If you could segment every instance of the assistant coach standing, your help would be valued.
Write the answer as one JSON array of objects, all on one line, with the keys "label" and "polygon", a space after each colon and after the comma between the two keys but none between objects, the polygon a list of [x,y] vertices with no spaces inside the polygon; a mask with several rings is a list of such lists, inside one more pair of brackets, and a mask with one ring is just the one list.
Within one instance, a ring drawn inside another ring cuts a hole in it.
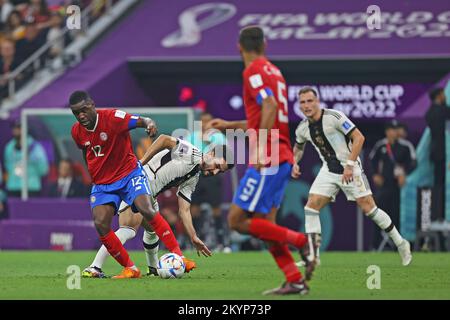
[{"label": "assistant coach standing", "polygon": [[445,211],[445,174],[446,170],[445,149],[445,129],[446,121],[450,119],[450,108],[446,107],[446,97],[442,88],[438,88],[432,90],[429,94],[432,104],[426,114],[426,121],[431,133],[431,146],[430,159],[434,165],[434,186],[432,200],[432,220],[443,220]]}]

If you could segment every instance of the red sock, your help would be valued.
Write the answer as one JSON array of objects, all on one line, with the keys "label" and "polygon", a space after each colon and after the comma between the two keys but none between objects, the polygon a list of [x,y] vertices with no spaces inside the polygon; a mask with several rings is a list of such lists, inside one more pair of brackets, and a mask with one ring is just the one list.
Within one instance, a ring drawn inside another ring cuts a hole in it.
[{"label": "red sock", "polygon": [[306,236],[302,233],[293,231],[289,229],[275,224],[265,219],[259,218],[251,218],[250,221],[250,225],[249,230],[250,234],[260,239],[265,240],[273,241],[283,243],[287,243],[293,245],[298,248],[302,247],[306,244],[307,240]]},{"label": "red sock", "polygon": [[153,229],[160,239],[164,244],[169,251],[178,255],[183,256],[182,252],[177,241],[175,236],[166,220],[161,216],[159,212],[157,212],[153,219],[149,222]]},{"label": "red sock", "polygon": [[113,258],[120,264],[124,267],[132,267],[134,264],[121,242],[114,232],[111,229],[106,235],[99,238],[108,251]]},{"label": "red sock", "polygon": [[270,252],[274,258],[278,266],[282,271],[285,275],[286,281],[289,282],[295,282],[299,281],[302,277],[300,272],[295,264],[294,260],[286,244],[282,245],[283,244],[277,244],[269,248]]}]

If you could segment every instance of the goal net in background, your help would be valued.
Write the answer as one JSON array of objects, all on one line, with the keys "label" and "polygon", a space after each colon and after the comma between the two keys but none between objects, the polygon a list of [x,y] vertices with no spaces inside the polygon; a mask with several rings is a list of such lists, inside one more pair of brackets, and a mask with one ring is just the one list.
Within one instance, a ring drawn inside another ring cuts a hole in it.
[{"label": "goal net in background", "polygon": [[[73,165],[75,175],[79,177],[85,184],[89,184],[89,176],[80,150],[73,141],[71,134],[71,129],[76,120],[70,110],[53,109],[24,109],[21,115],[22,131],[22,145],[26,145],[26,140],[29,135],[36,141],[41,144],[45,151],[49,165],[49,171],[47,175],[43,180],[43,189],[45,189],[46,185],[57,180],[57,168],[58,164],[61,159],[70,159]],[[196,116],[194,109],[190,108],[167,107],[161,108],[123,108],[123,110],[131,114],[138,114],[142,116],[150,117],[156,121],[159,134],[175,135],[182,138],[184,133],[192,132],[194,123]],[[150,144],[145,142],[147,136],[144,130],[140,129],[130,130],[133,145],[135,152]],[[23,164],[27,164],[34,159],[30,159],[30,148],[22,148],[22,152]],[[28,179],[24,179],[21,196],[23,200],[27,200],[29,196],[28,183]],[[27,176],[28,165],[23,165],[22,164],[23,176]],[[45,196],[45,190],[41,193]]]}]

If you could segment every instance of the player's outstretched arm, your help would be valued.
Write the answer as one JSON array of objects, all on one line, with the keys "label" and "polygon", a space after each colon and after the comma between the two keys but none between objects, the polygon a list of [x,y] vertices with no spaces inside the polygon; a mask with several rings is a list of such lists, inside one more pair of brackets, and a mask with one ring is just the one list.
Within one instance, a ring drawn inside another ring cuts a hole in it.
[{"label": "player's outstretched arm", "polygon": [[234,121],[227,121],[223,119],[217,118],[216,118],[207,123],[205,130],[206,129],[207,130],[213,128],[221,131],[225,131],[227,129],[238,129],[247,130],[247,122],[246,120]]},{"label": "player's outstretched arm", "polygon": [[173,149],[177,144],[177,140],[174,138],[170,136],[163,134],[159,136],[147,150],[143,157],[140,161],[142,165],[144,165],[153,158],[156,154],[165,149]]},{"label": "player's outstretched arm", "polygon": [[148,135],[152,138],[156,136],[157,132],[157,127],[155,121],[150,118],[144,117],[139,117],[139,118],[136,123],[136,127],[143,128],[145,128]]},{"label": "player's outstretched arm", "polygon": [[184,199],[180,196],[178,197],[179,211],[179,215],[187,234],[190,238],[192,243],[196,248],[198,255],[202,254],[206,257],[213,255],[210,250],[198,237],[192,222],[192,218],[190,210],[190,203]]}]

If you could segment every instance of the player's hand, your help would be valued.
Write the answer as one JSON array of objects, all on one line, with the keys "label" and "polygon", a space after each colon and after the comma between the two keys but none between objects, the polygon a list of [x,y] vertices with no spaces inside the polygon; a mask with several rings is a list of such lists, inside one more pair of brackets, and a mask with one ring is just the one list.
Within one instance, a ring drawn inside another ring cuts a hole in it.
[{"label": "player's hand", "polygon": [[157,128],[155,121],[154,122],[151,118],[150,121],[147,123],[146,132],[150,138],[154,138],[157,134],[158,131]]},{"label": "player's hand", "polygon": [[353,180],[353,168],[354,167],[346,165],[348,166],[345,166],[343,175],[342,176],[342,183],[347,184],[351,183]]},{"label": "player's hand", "polygon": [[372,178],[374,182],[377,187],[382,187],[384,183],[384,178],[380,175],[378,174],[374,174]]},{"label": "player's hand", "polygon": [[406,183],[406,179],[405,175],[399,175],[397,178],[397,180],[399,187],[404,187],[402,186]]},{"label": "player's hand", "polygon": [[228,121],[219,118],[215,118],[207,123],[206,126],[205,130],[211,129],[212,128],[217,129],[221,131],[225,131],[228,127]]},{"label": "player's hand", "polygon": [[211,256],[212,254],[209,248],[204,244],[202,240],[201,240],[196,236],[194,236],[191,240],[193,245],[196,247],[197,253],[199,257],[201,252],[205,257]]},{"label": "player's hand", "polygon": [[301,174],[300,167],[298,164],[294,164],[292,168],[291,173],[292,178],[297,179],[299,178]]}]

